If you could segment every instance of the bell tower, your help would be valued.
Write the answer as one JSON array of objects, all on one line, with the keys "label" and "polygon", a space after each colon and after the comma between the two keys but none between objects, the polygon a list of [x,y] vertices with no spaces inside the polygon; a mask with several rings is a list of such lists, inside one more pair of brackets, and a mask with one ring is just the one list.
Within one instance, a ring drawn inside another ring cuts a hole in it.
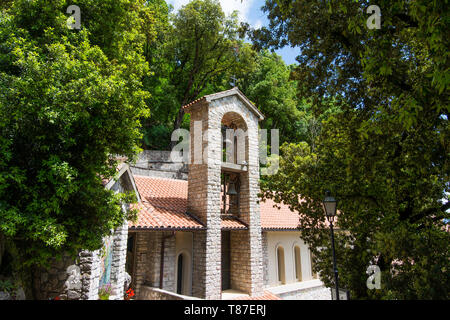
[{"label": "bell tower", "polygon": [[231,289],[242,291],[252,296],[262,295],[263,280],[260,211],[258,202],[259,178],[258,122],[264,119],[263,115],[244,95],[237,87],[198,99],[183,107],[185,111],[190,114],[190,156],[188,182],[188,212],[199,218],[206,227],[206,230],[194,232],[193,251],[193,295],[204,299],[221,299],[222,290]]}]

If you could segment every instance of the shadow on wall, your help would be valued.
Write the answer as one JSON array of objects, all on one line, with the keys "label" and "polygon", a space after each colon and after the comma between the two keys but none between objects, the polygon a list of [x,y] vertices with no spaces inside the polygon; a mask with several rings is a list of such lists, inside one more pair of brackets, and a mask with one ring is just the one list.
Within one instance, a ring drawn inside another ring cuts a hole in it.
[{"label": "shadow on wall", "polygon": [[[2,234],[0,234],[0,300],[25,300],[26,296],[23,283],[23,280],[15,269],[14,265],[16,264],[14,257],[14,247],[12,243],[8,242]],[[29,297],[31,294],[31,289],[26,291],[30,291],[28,295]]]}]

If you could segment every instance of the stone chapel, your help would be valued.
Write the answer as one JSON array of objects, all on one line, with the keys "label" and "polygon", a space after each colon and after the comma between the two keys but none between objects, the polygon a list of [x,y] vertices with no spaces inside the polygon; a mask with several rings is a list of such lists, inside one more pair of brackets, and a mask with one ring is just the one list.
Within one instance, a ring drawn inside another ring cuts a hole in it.
[{"label": "stone chapel", "polygon": [[172,162],[169,151],[145,151],[131,168],[140,198],[138,222],[129,223],[126,272],[131,275],[131,284],[140,299],[331,299],[331,294],[312,270],[312,260],[308,246],[302,241],[298,223],[299,215],[283,204],[279,210],[271,200],[261,201],[258,196],[260,174],[258,124],[265,117],[245,96],[238,88],[208,95],[194,101],[183,107],[184,111],[190,115],[190,152],[187,163]]},{"label": "stone chapel", "polygon": [[[181,162],[173,161],[170,151],[144,151],[135,164],[122,163],[115,178],[104,182],[104,187],[116,192],[131,191],[137,195],[138,221],[126,222],[105,239],[103,248],[93,252],[83,250],[75,261],[69,257],[54,263],[51,269],[37,274],[35,281],[41,293],[41,299],[97,299],[106,286],[111,291],[109,299],[124,299],[124,291],[130,287],[134,289],[137,299],[153,299],[174,300],[199,299],[331,299],[330,289],[326,288],[312,269],[312,258],[307,244],[302,240],[299,228],[299,214],[281,203],[277,205],[271,200],[261,201],[258,195],[260,174],[258,124],[265,117],[244,95],[238,88],[205,96],[183,107],[185,112],[190,114],[189,153]],[[122,210],[130,210],[125,203]]]}]

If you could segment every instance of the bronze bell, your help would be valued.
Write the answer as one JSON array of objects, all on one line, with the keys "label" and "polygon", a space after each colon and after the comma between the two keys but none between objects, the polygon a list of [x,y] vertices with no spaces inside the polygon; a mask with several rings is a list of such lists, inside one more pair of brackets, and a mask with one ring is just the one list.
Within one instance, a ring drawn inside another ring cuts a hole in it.
[{"label": "bronze bell", "polygon": [[229,182],[227,190],[227,195],[236,195],[238,194],[236,190],[235,183],[233,182]]}]

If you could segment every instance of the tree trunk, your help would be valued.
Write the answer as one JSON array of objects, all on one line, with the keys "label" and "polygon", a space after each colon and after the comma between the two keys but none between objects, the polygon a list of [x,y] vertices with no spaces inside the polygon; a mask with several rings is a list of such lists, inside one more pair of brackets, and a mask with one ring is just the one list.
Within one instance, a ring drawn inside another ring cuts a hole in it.
[{"label": "tree trunk", "polygon": [[[188,89],[186,91],[179,110],[174,123],[174,130],[176,130],[180,128],[183,120],[184,115],[184,111],[183,106],[185,106],[189,101],[188,93],[192,85],[191,80],[188,85]],[[175,142],[171,141],[170,145],[171,151],[173,148],[177,143],[175,140]]]},{"label": "tree trunk", "polygon": [[[177,116],[175,120],[174,126],[174,130],[176,130],[180,128],[183,118],[184,114],[184,111],[182,107],[181,106],[178,112]],[[177,141],[171,141],[170,144],[170,149],[172,150],[177,143]]]}]

